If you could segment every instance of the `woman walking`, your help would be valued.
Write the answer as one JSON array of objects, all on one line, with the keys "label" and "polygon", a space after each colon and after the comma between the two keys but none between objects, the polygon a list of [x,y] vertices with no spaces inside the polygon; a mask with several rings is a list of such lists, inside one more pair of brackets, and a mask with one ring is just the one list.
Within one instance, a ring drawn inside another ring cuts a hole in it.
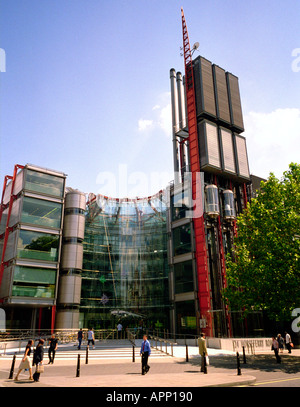
[{"label": "woman walking", "polygon": [[44,351],[43,347],[44,341],[43,339],[40,339],[38,344],[34,353],[33,364],[36,364],[36,371],[33,376],[34,381],[37,382],[39,381],[42,364],[43,359]]},{"label": "woman walking", "polygon": [[26,346],[24,356],[20,364],[18,372],[15,378],[15,381],[18,381],[19,376],[20,372],[24,369],[29,369],[29,373],[30,375],[29,380],[33,380],[32,371],[32,365],[30,357],[31,352],[31,348],[33,344],[33,340],[29,340],[27,345]]}]

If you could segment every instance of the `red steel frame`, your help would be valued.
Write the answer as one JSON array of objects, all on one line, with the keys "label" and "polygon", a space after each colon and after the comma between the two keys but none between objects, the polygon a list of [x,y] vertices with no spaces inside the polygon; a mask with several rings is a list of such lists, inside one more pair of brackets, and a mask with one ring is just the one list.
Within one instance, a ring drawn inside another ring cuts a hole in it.
[{"label": "red steel frame", "polygon": [[[4,237],[3,247],[1,259],[0,272],[0,286],[1,286],[3,275],[5,264],[4,260],[5,256],[6,249],[8,241],[9,233],[12,230],[9,226],[9,224],[12,208],[15,197],[14,192],[14,188],[17,174],[19,169],[23,169],[25,167],[21,165],[16,164],[14,168],[14,172],[12,177],[10,176],[6,176],[4,182],[3,190],[2,195],[0,215],[0,223],[2,216],[3,212],[7,207],[7,205],[3,206],[3,201],[7,185],[7,181],[10,179],[12,180],[10,196],[10,198],[8,206],[8,213]],[[0,301],[2,302],[1,298]]]},{"label": "red steel frame", "polygon": [[197,127],[197,118],[195,100],[194,77],[193,73],[192,56],[190,46],[188,33],[185,19],[183,9],[181,9],[183,38],[183,49],[185,65],[186,89],[187,109],[189,136],[189,145],[190,171],[192,174],[192,197],[197,213],[196,215],[194,209],[193,224],[194,228],[195,244],[198,286],[198,294],[200,313],[201,319],[206,319],[206,327],[202,327],[201,330],[206,336],[213,336],[213,332],[211,310],[211,297],[209,283],[205,227],[203,210],[199,213],[202,207],[201,187],[199,184],[200,162]]},{"label": "red steel frame", "polygon": [[[221,216],[219,215],[217,219],[218,238],[219,250],[220,257],[221,277],[222,287],[224,290],[227,286],[225,258],[223,240],[223,238]],[[225,313],[227,332],[228,336],[230,337],[232,336],[231,321],[229,313],[229,308],[227,303],[225,303]],[[215,185],[218,186],[217,182],[217,178],[215,174],[214,179]]]}]

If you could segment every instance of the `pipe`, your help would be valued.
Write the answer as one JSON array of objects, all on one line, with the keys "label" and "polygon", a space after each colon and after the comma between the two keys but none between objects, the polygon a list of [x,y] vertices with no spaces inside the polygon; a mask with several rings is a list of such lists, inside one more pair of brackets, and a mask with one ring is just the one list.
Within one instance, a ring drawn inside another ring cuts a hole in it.
[{"label": "pipe", "polygon": [[170,71],[171,94],[172,121],[172,130],[173,152],[174,175],[175,184],[179,184],[179,165],[178,146],[178,142],[176,136],[178,129],[178,120],[179,116],[178,105],[178,97],[176,83],[176,72],[173,67]]}]

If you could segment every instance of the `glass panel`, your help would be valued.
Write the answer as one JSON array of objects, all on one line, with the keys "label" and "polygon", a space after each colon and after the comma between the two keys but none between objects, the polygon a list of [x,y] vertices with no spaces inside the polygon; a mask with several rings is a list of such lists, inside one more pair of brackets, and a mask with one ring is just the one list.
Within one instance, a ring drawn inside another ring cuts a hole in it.
[{"label": "glass panel", "polygon": [[39,284],[56,284],[56,269],[33,268],[29,267],[19,266],[15,266],[14,275],[14,282],[18,282]]},{"label": "glass panel", "polygon": [[28,190],[58,197],[62,197],[64,193],[64,178],[31,170],[27,170],[26,177],[25,185],[25,189]]},{"label": "glass panel", "polygon": [[123,311],[122,326],[135,327],[141,326],[154,327],[168,326],[169,312],[167,238],[165,197],[163,193],[149,199],[123,200],[106,199],[98,196],[96,201],[91,204],[86,215],[82,280],[81,303],[80,310],[84,326],[94,326],[94,328],[115,328],[117,315],[112,314],[113,311]]},{"label": "glass panel", "polygon": [[172,201],[172,219],[173,221],[179,219],[185,218],[186,216],[186,211],[190,210],[189,205],[189,198],[188,193],[187,191],[183,192],[184,191],[174,194],[175,195],[171,197]]},{"label": "glass panel", "polygon": [[194,291],[193,274],[193,270],[192,261],[182,262],[184,263],[175,264],[174,266],[174,270],[175,290],[175,294],[183,293],[188,292]]},{"label": "glass panel", "polygon": [[35,286],[30,286],[14,285],[12,289],[12,296],[32,297],[45,298],[53,298],[54,296],[55,286],[50,286],[46,287],[42,286],[38,286],[34,287]]},{"label": "glass panel", "polygon": [[183,226],[173,229],[173,254],[174,256],[192,252],[191,235],[191,228],[190,224],[188,224]]},{"label": "glass panel", "polygon": [[61,224],[61,218],[62,204],[38,199],[34,198],[24,197],[23,202],[23,208],[22,213],[21,222],[37,225],[56,228],[60,228]]},{"label": "glass panel", "polygon": [[195,302],[193,301],[187,301],[183,302],[177,302],[175,306],[176,306],[177,324],[177,330],[179,334],[190,334],[195,335],[197,330],[196,314],[195,309]]},{"label": "glass panel", "polygon": [[19,238],[18,243],[18,251],[17,258],[23,258],[32,259],[57,262],[58,258],[59,236],[57,235],[49,234],[30,231],[24,230],[20,230]]}]

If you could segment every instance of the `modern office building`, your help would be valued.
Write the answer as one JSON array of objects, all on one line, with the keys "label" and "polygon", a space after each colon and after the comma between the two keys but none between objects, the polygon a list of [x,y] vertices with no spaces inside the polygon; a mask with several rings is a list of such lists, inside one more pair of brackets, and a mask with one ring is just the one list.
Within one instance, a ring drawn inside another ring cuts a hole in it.
[{"label": "modern office building", "polygon": [[199,56],[185,65],[185,75],[170,69],[173,140],[174,181],[163,190],[150,197],[133,199],[115,198],[92,194],[86,195],[75,189],[66,188],[66,174],[30,165],[16,165],[13,176],[5,176],[0,212],[0,242],[1,258],[0,281],[0,302],[6,312],[7,328],[46,328],[57,329],[86,327],[103,328],[114,328],[121,317],[128,326],[146,326],[150,328],[164,328],[180,334],[198,334],[203,331],[209,336],[233,336],[254,335],[261,326],[260,314],[250,315],[244,327],[237,314],[230,312],[222,297],[222,290],[226,285],[226,254],[230,252],[236,232],[236,217],[245,207],[253,192],[249,169],[238,78],[205,58]]}]

